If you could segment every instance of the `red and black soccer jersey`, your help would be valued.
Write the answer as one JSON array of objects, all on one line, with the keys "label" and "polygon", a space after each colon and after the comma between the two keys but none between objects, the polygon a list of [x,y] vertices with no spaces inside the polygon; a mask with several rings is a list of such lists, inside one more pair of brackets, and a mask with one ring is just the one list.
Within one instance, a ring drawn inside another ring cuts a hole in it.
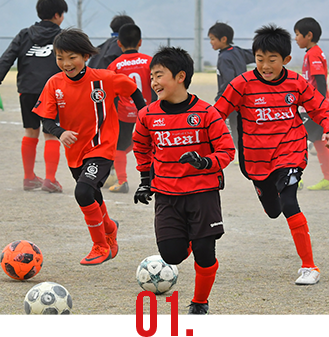
[{"label": "red and black soccer jersey", "polygon": [[33,111],[42,117],[51,119],[55,119],[57,112],[59,112],[60,126],[66,130],[77,132],[78,141],[69,148],[65,148],[66,155],[69,167],[75,168],[81,166],[85,158],[101,157],[112,160],[114,159],[119,131],[119,126],[117,114],[114,104],[114,99],[117,95],[128,96],[132,95],[137,89],[137,85],[127,76],[103,69],[93,69],[86,66],[86,73],[79,81],[73,81],[66,76],[63,72],[57,74],[50,78],[46,84],[37,104]]},{"label": "red and black soccer jersey", "polygon": [[303,169],[307,166],[307,133],[297,110],[298,106],[303,106],[314,121],[322,126],[325,132],[329,132],[329,108],[328,104],[321,94],[300,75],[284,68],[280,80],[270,82],[263,79],[256,69],[245,73],[232,80],[222,96],[215,105],[224,119],[235,109],[238,113],[239,149],[239,159],[241,170],[246,177],[253,180],[264,180],[275,170],[284,167],[299,167]]},{"label": "red and black soccer jersey", "polygon": [[319,46],[317,45],[316,45],[308,50],[307,50],[306,54],[305,54],[303,63],[302,72],[303,77],[316,88],[318,89],[317,86],[316,80],[314,76],[317,75],[324,75],[327,82],[327,74],[328,72],[327,67],[327,63],[326,58],[323,52]]},{"label": "red and black soccer jersey", "polygon": [[[107,68],[117,73],[121,73],[126,75],[135,81],[139,90],[141,91],[146,103],[146,105],[151,103],[152,94],[151,94],[150,71],[150,65],[152,57],[145,54],[140,53],[135,50],[131,51],[128,51],[123,54],[114,60]],[[118,109],[118,116],[121,121],[128,123],[135,123],[137,115],[137,110],[135,105],[131,98],[127,97],[119,96]]]},{"label": "red and black soccer jersey", "polygon": [[[133,135],[135,156],[137,160],[137,169],[142,172],[150,170],[152,163],[154,168],[154,177],[151,183],[151,190],[157,192],[169,195],[182,195],[223,189],[223,169],[233,160],[235,151],[233,141],[225,123],[215,108],[194,96],[189,95],[189,104],[181,111],[175,113],[165,108],[162,101],[156,101],[139,111],[136,123],[136,128]],[[189,151],[196,151],[203,157],[211,158],[212,165],[211,169],[199,170],[188,164],[180,164],[179,160],[182,154]]]}]

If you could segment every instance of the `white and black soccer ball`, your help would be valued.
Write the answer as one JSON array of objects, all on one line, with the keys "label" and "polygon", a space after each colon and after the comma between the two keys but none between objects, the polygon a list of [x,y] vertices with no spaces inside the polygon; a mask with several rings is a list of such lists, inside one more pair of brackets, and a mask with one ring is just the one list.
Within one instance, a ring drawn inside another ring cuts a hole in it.
[{"label": "white and black soccer ball", "polygon": [[157,295],[162,294],[166,292],[172,288],[177,281],[178,275],[178,270],[176,266],[168,264],[162,259],[160,255],[154,255],[146,258],[140,263],[137,269],[136,274],[136,278],[138,283],[143,290],[150,291]]},{"label": "white and black soccer ball", "polygon": [[43,282],[36,285],[29,290],[25,297],[24,302],[24,309],[26,314],[70,314],[72,307],[72,300],[71,296],[65,287],[59,284],[52,282]]}]

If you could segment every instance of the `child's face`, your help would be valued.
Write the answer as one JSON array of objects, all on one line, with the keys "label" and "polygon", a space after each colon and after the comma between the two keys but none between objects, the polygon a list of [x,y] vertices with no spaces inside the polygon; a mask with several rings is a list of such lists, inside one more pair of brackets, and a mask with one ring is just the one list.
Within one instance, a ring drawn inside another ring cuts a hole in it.
[{"label": "child's face", "polygon": [[160,100],[165,100],[171,103],[176,103],[180,101],[180,97],[181,89],[186,90],[184,84],[185,74],[186,73],[182,71],[177,74],[174,79],[172,72],[167,68],[160,65],[155,65],[151,70],[151,86],[157,95]]},{"label": "child's face", "polygon": [[272,81],[278,79],[282,70],[283,66],[290,62],[292,56],[288,56],[283,60],[281,55],[276,52],[268,52],[270,51],[265,52],[258,50],[255,54],[256,64],[258,72],[260,73],[264,80],[268,81]]},{"label": "child's face", "polygon": [[297,29],[295,32],[295,39],[299,47],[300,48],[302,49],[307,48],[307,49],[311,47],[312,46],[309,46],[311,41],[310,34],[308,34],[304,37]]},{"label": "child's face", "polygon": [[67,76],[72,78],[79,74],[83,69],[85,66],[85,62],[89,59],[89,55],[84,55],[70,51],[66,51],[56,50],[56,61],[58,66]]},{"label": "child's face", "polygon": [[227,38],[225,37],[220,38],[222,39],[218,39],[217,37],[210,33],[208,36],[210,40],[210,44],[211,44],[213,49],[216,50],[220,50],[225,48],[229,45],[227,43]]}]

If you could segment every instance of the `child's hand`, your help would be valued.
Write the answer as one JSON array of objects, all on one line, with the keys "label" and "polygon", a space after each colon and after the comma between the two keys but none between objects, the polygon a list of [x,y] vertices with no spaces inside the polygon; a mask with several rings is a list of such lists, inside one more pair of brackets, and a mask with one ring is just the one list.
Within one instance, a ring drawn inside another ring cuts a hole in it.
[{"label": "child's hand", "polygon": [[325,147],[326,146],[328,149],[329,147],[329,134],[328,133],[324,133],[322,136],[322,141],[326,141]]},{"label": "child's hand", "polygon": [[75,136],[79,134],[78,133],[73,131],[64,131],[60,137],[60,140],[65,147],[69,148],[79,139]]}]

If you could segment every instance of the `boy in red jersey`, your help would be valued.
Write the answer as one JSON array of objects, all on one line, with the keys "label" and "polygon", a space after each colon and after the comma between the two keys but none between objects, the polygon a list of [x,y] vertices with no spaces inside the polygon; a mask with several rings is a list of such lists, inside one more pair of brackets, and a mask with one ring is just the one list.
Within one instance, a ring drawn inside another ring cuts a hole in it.
[{"label": "boy in red jersey", "polygon": [[303,105],[311,118],[323,127],[324,131],[322,139],[329,147],[329,123],[328,104],[322,95],[300,75],[283,67],[291,60],[291,37],[287,31],[270,24],[257,30],[253,43],[253,52],[256,58],[256,69],[242,74],[233,80],[215,105],[224,119],[234,110],[238,111],[239,141],[239,162],[242,173],[253,182],[260,201],[265,211],[270,218],[277,218],[282,212],[287,220],[298,254],[302,261],[302,266],[298,272],[302,275],[296,280],[295,284],[314,284],[318,282],[320,277],[320,272],[314,263],[310,237],[306,218],[299,208],[297,197],[298,182],[307,163],[308,156],[307,149],[307,134],[301,118],[298,113],[298,106]]},{"label": "boy in red jersey", "polygon": [[[314,18],[307,17],[296,22],[294,29],[296,42],[300,48],[306,48],[306,52],[303,63],[302,72],[303,77],[310,83],[326,98],[327,96],[327,72],[328,74],[326,57],[321,49],[317,44],[321,35],[321,28],[319,24]],[[308,118],[306,112],[302,112],[301,115],[306,121],[304,124],[308,134],[308,139],[313,142],[324,178],[318,183],[312,186],[308,186],[307,189],[315,191],[318,190],[329,190],[329,149],[325,147],[322,140],[323,128]]]},{"label": "boy in red jersey", "polygon": [[137,160],[137,167],[141,175],[141,182],[134,196],[135,204],[139,201],[146,204],[151,200],[151,195],[155,192],[155,231],[158,248],[163,260],[170,264],[180,264],[193,251],[195,262],[194,266],[196,274],[194,296],[190,305],[189,314],[208,314],[208,299],[219,266],[215,252],[216,240],[224,234],[219,192],[224,186],[223,170],[234,158],[235,151],[233,141],[223,119],[212,106],[187,92],[193,73],[193,61],[187,52],[179,48],[164,47],[154,55],[150,66],[152,89],[157,93],[159,100],[139,111],[133,136],[135,156]]},{"label": "boy in red jersey", "polygon": [[51,193],[62,193],[62,187],[56,179],[56,174],[60,157],[60,143],[43,125],[42,130],[45,141],[44,150],[45,172],[45,179],[38,177],[34,171],[37,149],[37,145],[39,141],[41,120],[39,116],[33,113],[32,110],[47,80],[53,75],[60,72],[56,62],[52,47],[53,41],[56,35],[60,33],[60,26],[64,19],[64,14],[69,10],[65,0],[38,0],[36,6],[38,16],[41,20],[28,28],[24,28],[18,33],[0,59],[0,84],[5,77],[16,59],[18,68],[17,79],[17,89],[19,93],[20,104],[24,130],[24,134],[21,144],[21,153],[24,172],[23,189],[28,191],[40,188]]},{"label": "boy in red jersey", "polygon": [[[116,73],[121,73],[127,75],[135,81],[145,100],[146,104],[150,104],[152,99],[152,91],[150,83],[150,64],[152,57],[138,52],[142,42],[141,37],[141,30],[136,24],[125,24],[119,29],[118,44],[124,53],[117,58],[109,65],[108,69],[112,70]],[[117,108],[120,128],[116,154],[114,162],[114,166],[118,181],[119,182],[109,187],[109,192],[126,193],[129,191],[126,168],[127,164],[127,155],[132,149],[132,134],[137,115],[137,109],[130,98],[118,96]]]},{"label": "boy in red jersey", "polygon": [[[47,82],[36,106],[33,111],[42,117],[45,125],[52,134],[59,138],[65,147],[65,152],[68,164],[72,174],[77,183],[75,189],[75,197],[82,211],[93,242],[92,251],[79,262],[83,265],[96,265],[115,257],[118,250],[116,237],[118,224],[109,218],[102,194],[100,190],[110,171],[114,159],[119,129],[117,114],[114,104],[114,99],[116,95],[131,96],[139,109],[145,106],[143,98],[135,83],[125,75],[117,74],[105,69],[93,69],[85,66],[85,62],[98,51],[90,42],[88,36],[78,29],[63,30],[54,40],[54,47],[57,63],[62,72],[55,75]],[[58,110],[61,126],[56,126],[55,119]]]}]

